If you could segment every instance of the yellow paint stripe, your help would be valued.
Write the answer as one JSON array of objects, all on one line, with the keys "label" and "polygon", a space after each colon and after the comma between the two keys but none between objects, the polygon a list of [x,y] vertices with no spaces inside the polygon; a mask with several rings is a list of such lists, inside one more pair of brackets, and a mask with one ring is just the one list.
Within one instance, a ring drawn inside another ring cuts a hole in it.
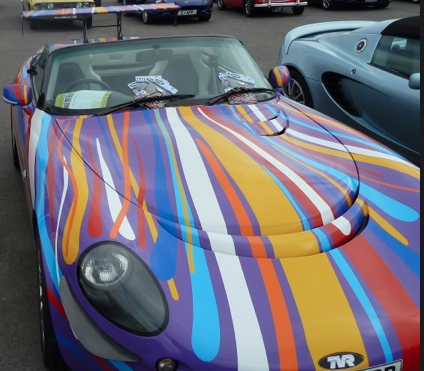
[{"label": "yellow paint stripe", "polygon": [[[303,227],[302,222],[298,214],[288,198],[281,190],[277,184],[262,166],[243,149],[213,128],[207,125],[186,108],[182,108],[181,111],[185,119],[199,134],[210,147],[232,179],[237,185],[243,194],[254,213],[259,223],[262,235],[268,236],[295,233],[303,231]],[[283,220],[289,220],[291,223],[282,223]],[[263,192],[264,188],[268,191]]]},{"label": "yellow paint stripe", "polygon": [[167,280],[169,288],[173,299],[177,301],[179,300],[179,295],[174,279],[172,279],[168,281]]},{"label": "yellow paint stripe", "polygon": [[274,146],[275,149],[281,152],[290,158],[303,166],[320,175],[326,179],[331,183],[337,188],[340,190],[340,191],[345,197],[348,203],[349,207],[351,207],[353,203],[352,199],[351,198],[344,188],[339,184],[328,176],[322,172],[312,167],[293,157],[287,154],[276,146]]},{"label": "yellow paint stripe", "polygon": [[89,195],[89,190],[85,168],[85,164],[84,163],[79,155],[81,152],[80,135],[83,122],[86,117],[84,116],[76,120],[75,128],[73,134],[73,145],[74,149],[71,153],[71,165],[78,189],[78,196],[75,214],[72,225],[68,226],[69,221],[69,217],[66,225],[70,228],[69,232],[70,238],[68,249],[68,255],[64,257],[67,264],[73,264],[76,260],[78,256],[80,245],[80,238],[81,228],[88,203]]},{"label": "yellow paint stripe", "polygon": [[[108,114],[107,118],[109,129],[111,133],[117,152],[122,163],[123,163],[123,152],[122,147],[117,134],[116,131],[112,116]],[[131,169],[130,170],[130,180],[131,184],[137,198],[140,191],[140,189],[137,182]]]},{"label": "yellow paint stripe", "polygon": [[305,332],[307,342],[316,370],[321,370],[317,363],[325,356],[339,352],[349,352],[361,354],[365,357],[365,362],[352,370],[363,369],[369,367],[369,362],[366,356],[367,354],[356,320],[342,287],[326,254],[322,254],[309,257],[280,260],[285,271],[296,302]]},{"label": "yellow paint stripe", "polygon": [[375,210],[368,206],[369,211],[370,213],[370,217],[373,218],[376,223],[383,229],[393,237],[406,246],[409,246],[409,241],[394,227],[377,212]]},{"label": "yellow paint stripe", "polygon": [[274,71],[274,74],[277,80],[277,85],[279,86],[283,86],[283,83],[282,78],[280,73],[276,68]]},{"label": "yellow paint stripe", "polygon": [[143,209],[145,212],[145,216],[151,233],[152,237],[154,243],[156,243],[158,236],[158,231],[156,227],[155,223],[152,216],[150,212],[148,212],[147,204],[146,203],[144,199],[143,205]]},{"label": "yellow paint stripe", "polygon": [[249,116],[243,107],[244,106],[238,105],[236,105],[236,108],[243,116],[246,121],[246,122],[251,123],[253,123],[253,119]]},{"label": "yellow paint stripe", "polygon": [[272,236],[268,237],[273,247],[274,253],[276,259],[282,259],[313,255],[320,254],[320,246],[318,241],[316,237],[312,231],[306,231],[304,232],[284,235],[278,236]]},{"label": "yellow paint stripe", "polygon": [[274,134],[274,131],[270,129],[268,125],[267,125],[263,122],[258,122],[259,125],[265,130],[268,135],[270,135]]}]

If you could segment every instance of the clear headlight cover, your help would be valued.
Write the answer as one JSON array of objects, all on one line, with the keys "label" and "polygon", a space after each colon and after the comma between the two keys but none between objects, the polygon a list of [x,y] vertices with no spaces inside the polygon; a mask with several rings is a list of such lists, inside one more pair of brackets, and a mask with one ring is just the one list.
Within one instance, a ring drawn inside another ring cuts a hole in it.
[{"label": "clear headlight cover", "polygon": [[87,299],[98,312],[111,322],[129,332],[143,336],[153,336],[158,334],[166,328],[169,319],[167,302],[161,286],[149,268],[139,257],[126,247],[116,243],[106,242],[94,246],[81,256],[78,265],[78,279],[82,290]]},{"label": "clear headlight cover", "polygon": [[83,6],[83,4],[81,3],[76,3],[75,6],[77,8],[82,8]]},{"label": "clear headlight cover", "polygon": [[49,3],[47,6],[47,7],[49,10],[54,9],[54,4],[53,3]]}]

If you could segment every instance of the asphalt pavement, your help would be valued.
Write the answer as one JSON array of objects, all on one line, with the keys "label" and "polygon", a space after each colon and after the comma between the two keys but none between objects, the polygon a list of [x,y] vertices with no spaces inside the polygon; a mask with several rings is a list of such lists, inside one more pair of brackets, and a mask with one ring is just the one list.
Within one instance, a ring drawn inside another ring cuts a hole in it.
[{"label": "asphalt pavement", "polygon": [[[14,169],[12,160],[10,126],[10,110],[8,106],[0,102],[0,371],[46,371],[42,362],[39,337],[38,302],[35,250],[30,221],[20,172]],[[246,18],[242,9],[228,9],[222,12],[215,6],[211,21],[199,23],[196,19],[179,22],[176,28],[172,22],[161,22],[151,25],[144,25],[140,16],[127,17],[123,19],[124,36],[136,36],[143,37],[197,34],[218,34],[231,35],[240,39],[266,75],[277,63],[279,49],[286,33],[297,26],[319,22],[351,20],[367,20],[378,21],[412,16],[420,14],[420,6],[414,4],[409,0],[393,0],[391,5],[385,9],[341,9],[327,12],[316,6],[308,6],[303,15],[299,16],[284,14],[262,12],[254,18]],[[29,22],[21,20],[22,3],[18,0],[1,0],[0,5],[0,88],[12,83],[17,72],[23,62],[45,44],[60,41],[78,39],[82,37],[81,22],[54,21],[44,22],[38,31],[30,31]],[[114,28],[93,28],[88,35],[93,38],[106,37],[113,37],[117,34]],[[111,24],[115,22],[115,16],[105,15],[94,17],[94,26]],[[103,6],[116,4],[115,0],[103,0]]]}]

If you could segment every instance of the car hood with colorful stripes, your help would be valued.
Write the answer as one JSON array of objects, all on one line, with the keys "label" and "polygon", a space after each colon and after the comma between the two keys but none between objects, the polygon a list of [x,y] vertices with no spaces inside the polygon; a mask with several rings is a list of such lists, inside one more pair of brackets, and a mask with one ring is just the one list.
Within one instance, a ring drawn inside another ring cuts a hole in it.
[{"label": "car hood with colorful stripes", "polygon": [[[130,349],[162,349],[164,354],[176,354],[183,370],[314,370],[322,358],[338,352],[356,353],[365,357],[359,369],[403,359],[405,370],[414,370],[419,361],[419,221],[419,171],[397,155],[361,134],[311,110],[282,99],[265,104],[232,106],[224,105],[125,111],[101,117],[55,117],[57,128],[48,146],[58,155],[50,159],[52,169],[63,169],[53,188],[58,200],[50,215],[61,215],[58,229],[63,244],[61,266],[77,296],[81,298],[73,267],[84,250],[98,242],[113,240],[128,246],[146,262],[160,281],[168,301],[170,313],[169,326],[153,340],[129,335],[119,335],[120,343]],[[117,331],[114,326],[100,321],[105,332],[112,337]]]}]

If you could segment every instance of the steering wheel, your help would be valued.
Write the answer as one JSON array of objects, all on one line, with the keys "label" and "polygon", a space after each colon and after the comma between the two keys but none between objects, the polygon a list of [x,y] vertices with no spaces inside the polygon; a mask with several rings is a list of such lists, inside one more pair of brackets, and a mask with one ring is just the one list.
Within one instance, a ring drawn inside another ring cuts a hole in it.
[{"label": "steering wheel", "polygon": [[72,91],[72,89],[79,85],[91,83],[99,85],[106,90],[110,90],[111,91],[112,89],[108,84],[101,80],[99,80],[92,78],[82,78],[71,83],[65,90],[67,92]]}]

